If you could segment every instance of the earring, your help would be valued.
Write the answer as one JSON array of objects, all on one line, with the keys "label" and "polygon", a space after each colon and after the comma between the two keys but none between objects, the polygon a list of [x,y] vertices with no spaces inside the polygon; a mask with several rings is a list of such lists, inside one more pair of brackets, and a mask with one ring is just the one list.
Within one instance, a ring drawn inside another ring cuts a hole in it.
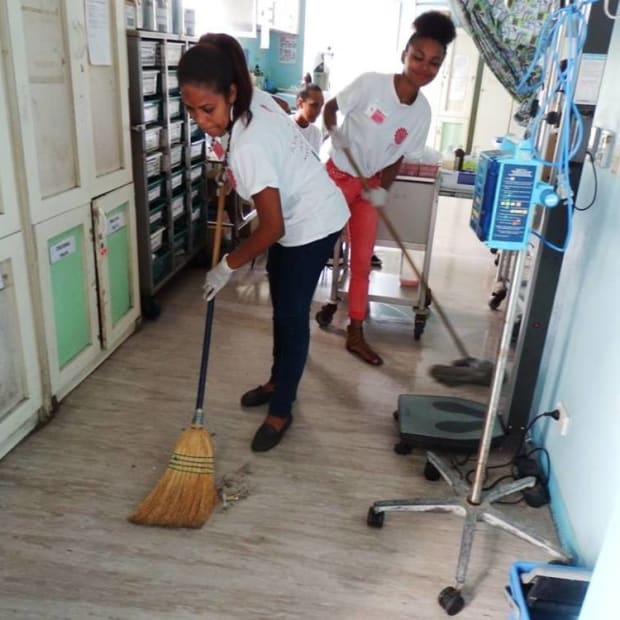
[{"label": "earring", "polygon": [[231,125],[234,121],[234,107],[232,104],[229,108],[229,118]]}]

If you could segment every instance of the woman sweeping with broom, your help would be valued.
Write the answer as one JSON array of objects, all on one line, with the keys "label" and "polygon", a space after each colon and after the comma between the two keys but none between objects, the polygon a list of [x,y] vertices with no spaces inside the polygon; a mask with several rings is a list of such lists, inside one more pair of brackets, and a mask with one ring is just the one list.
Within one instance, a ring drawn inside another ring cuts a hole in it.
[{"label": "woman sweeping with broom", "polygon": [[[176,527],[199,527],[204,524],[217,500],[213,475],[213,453],[209,435],[203,427],[202,404],[215,295],[228,281],[234,271],[268,250],[267,266],[273,312],[273,360],[269,381],[242,396],[242,404],[250,407],[270,402],[269,413],[253,437],[252,450],[263,453],[277,445],[292,422],[291,411],[308,353],[310,304],[320,274],[349,215],[343,196],[329,178],[307,141],[267,94],[253,89],[242,49],[235,39],[225,34],[209,34],[181,57],[177,72],[183,103],[202,131],[214,138],[228,137],[224,160],[228,181],[242,198],[253,201],[259,224],[252,234],[207,273],[204,289],[208,304],[197,406],[192,425],[178,441],[166,471],[156,486],[129,519],[136,524]],[[217,230],[221,225],[224,191],[219,187]]]}]

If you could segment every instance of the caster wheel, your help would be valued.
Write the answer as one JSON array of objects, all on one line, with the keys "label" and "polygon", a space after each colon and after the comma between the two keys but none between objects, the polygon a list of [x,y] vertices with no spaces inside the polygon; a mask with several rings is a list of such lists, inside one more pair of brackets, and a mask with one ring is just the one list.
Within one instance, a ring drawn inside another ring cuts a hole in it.
[{"label": "caster wheel", "polygon": [[330,325],[337,308],[337,304],[330,304],[328,303],[323,306],[319,312],[315,316],[317,323],[322,327],[326,327]]},{"label": "caster wheel", "polygon": [[459,591],[453,587],[445,587],[440,593],[438,599],[439,604],[446,612],[450,617],[457,614],[464,608],[464,600]]},{"label": "caster wheel", "polygon": [[148,297],[143,299],[141,304],[142,314],[147,320],[155,320],[159,318],[161,311],[161,307],[159,303],[152,297]]},{"label": "caster wheel", "polygon": [[413,449],[413,446],[402,441],[397,443],[394,446],[394,450],[397,454],[402,455],[406,455],[410,454]]},{"label": "caster wheel", "polygon": [[399,419],[399,414],[398,410],[397,410],[393,412],[393,419],[396,421],[400,420]]},{"label": "caster wheel", "polygon": [[427,480],[432,481],[436,481],[440,479],[441,475],[439,471],[430,461],[426,461],[424,469],[424,476]]},{"label": "caster wheel", "polygon": [[372,505],[368,510],[367,521],[367,526],[375,528],[382,528],[384,521],[384,512],[375,512],[375,511]]},{"label": "caster wheel", "polygon": [[497,310],[502,301],[506,298],[507,292],[504,288],[502,290],[492,293],[491,298],[489,302],[489,307],[493,310]]}]

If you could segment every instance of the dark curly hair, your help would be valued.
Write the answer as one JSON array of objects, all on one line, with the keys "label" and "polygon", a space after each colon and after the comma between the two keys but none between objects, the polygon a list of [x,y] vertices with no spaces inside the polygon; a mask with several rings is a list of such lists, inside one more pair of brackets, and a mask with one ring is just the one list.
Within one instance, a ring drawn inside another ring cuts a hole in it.
[{"label": "dark curly hair", "polygon": [[445,51],[448,45],[456,38],[456,30],[453,22],[449,16],[442,12],[434,10],[435,11],[428,11],[420,15],[414,20],[413,25],[414,32],[409,39],[407,43],[406,48],[410,47],[417,39],[427,38],[435,40],[443,46]]}]

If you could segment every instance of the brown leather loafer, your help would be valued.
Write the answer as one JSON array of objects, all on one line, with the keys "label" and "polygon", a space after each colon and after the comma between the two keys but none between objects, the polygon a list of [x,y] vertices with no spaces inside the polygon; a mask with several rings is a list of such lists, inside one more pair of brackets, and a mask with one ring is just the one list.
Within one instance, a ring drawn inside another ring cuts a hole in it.
[{"label": "brown leather loafer", "polygon": [[256,407],[269,403],[274,391],[273,388],[269,389],[262,385],[261,385],[243,394],[240,400],[242,406],[247,407]]}]

